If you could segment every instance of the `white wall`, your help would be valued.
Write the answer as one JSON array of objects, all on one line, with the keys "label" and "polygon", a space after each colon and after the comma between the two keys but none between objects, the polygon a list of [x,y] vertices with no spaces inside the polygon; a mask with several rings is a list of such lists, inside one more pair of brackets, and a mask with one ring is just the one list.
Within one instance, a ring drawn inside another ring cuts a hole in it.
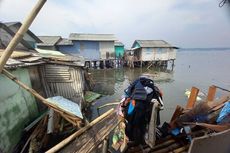
[{"label": "white wall", "polygon": [[152,61],[165,60],[176,59],[176,49],[170,48],[142,48],[142,54],[141,56],[143,61]]}]

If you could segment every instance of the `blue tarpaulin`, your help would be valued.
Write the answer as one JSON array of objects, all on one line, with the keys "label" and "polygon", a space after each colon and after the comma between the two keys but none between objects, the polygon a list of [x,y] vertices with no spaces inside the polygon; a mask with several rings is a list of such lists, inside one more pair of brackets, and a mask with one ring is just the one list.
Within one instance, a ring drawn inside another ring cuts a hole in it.
[{"label": "blue tarpaulin", "polygon": [[220,112],[216,122],[219,124],[228,123],[230,123],[230,102],[226,102],[228,103],[225,103],[224,107],[222,108],[221,112]]}]

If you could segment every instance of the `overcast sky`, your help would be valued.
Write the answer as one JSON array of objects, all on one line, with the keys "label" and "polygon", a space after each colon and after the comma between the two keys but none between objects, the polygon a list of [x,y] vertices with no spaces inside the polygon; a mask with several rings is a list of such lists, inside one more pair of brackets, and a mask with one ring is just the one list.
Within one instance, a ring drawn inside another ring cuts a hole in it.
[{"label": "overcast sky", "polygon": [[[129,48],[135,39],[153,39],[157,40],[161,39],[165,40],[174,45],[181,47],[230,47],[230,15],[228,15],[226,7],[219,8],[218,5],[221,0],[160,0],[79,0],[48,0],[30,28],[36,35],[59,35],[64,37],[68,37],[70,33],[74,32],[79,33],[112,33]],[[22,21],[38,0],[0,0],[0,21],[4,22],[17,21]]]}]

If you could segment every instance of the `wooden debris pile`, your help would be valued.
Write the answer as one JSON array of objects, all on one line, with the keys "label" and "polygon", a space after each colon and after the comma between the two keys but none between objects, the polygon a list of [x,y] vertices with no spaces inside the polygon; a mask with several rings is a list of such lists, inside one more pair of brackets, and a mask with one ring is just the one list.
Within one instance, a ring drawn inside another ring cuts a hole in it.
[{"label": "wooden debris pile", "polygon": [[[230,110],[229,103],[230,95],[229,93],[216,100],[215,98],[216,90],[216,86],[210,86],[207,96],[206,100],[196,103],[197,96],[199,92],[199,89],[194,87],[192,88],[190,96],[187,103],[186,108],[180,107],[182,106],[177,106],[175,111],[171,119],[170,124],[165,122],[162,126],[157,128],[156,141],[155,146],[151,147],[147,145],[142,146],[132,147],[127,150],[128,153],[135,152],[143,152],[166,153],[171,152],[175,153],[188,152],[194,153],[205,152],[210,152],[209,144],[217,145],[211,151],[215,150],[218,152],[225,152],[230,149],[229,141],[227,141],[230,137]],[[223,111],[228,113],[223,120],[223,116],[221,122],[217,121]],[[218,139],[222,140],[227,139],[225,141],[221,141],[221,143],[218,143]],[[202,146],[198,146],[198,144],[206,144]]]},{"label": "wooden debris pile", "polygon": [[[44,114],[35,121],[35,123],[31,123],[25,130],[27,133],[31,133],[27,137],[26,141],[24,141],[22,149],[21,148],[20,153],[27,152],[44,152],[48,153],[59,152],[69,153],[74,152],[91,152],[99,147],[103,145],[103,141],[108,141],[108,136],[113,129],[118,125],[120,121],[117,117],[114,109],[111,109],[83,127],[77,127],[72,124],[60,116],[59,114],[51,115],[49,114],[53,114],[52,111]],[[51,129],[49,124],[52,117],[52,123],[53,128]]]}]

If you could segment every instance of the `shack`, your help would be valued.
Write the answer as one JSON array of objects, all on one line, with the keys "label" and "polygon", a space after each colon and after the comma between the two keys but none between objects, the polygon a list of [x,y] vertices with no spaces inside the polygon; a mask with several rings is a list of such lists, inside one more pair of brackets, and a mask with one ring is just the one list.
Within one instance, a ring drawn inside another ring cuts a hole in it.
[{"label": "shack", "polygon": [[[89,34],[75,33],[71,33],[68,40],[65,40],[66,44],[70,44],[68,45],[59,45],[59,46],[58,50],[66,54],[82,56],[86,59],[86,62],[89,67],[95,67],[99,66],[100,63],[104,65],[106,61],[111,61],[115,59],[115,55],[114,42],[116,40],[114,35],[112,34]],[[71,41],[73,45],[70,45]]]},{"label": "shack", "polygon": [[137,59],[133,62],[139,62],[142,66],[142,64],[146,64],[154,62],[159,63],[167,64],[167,62],[171,60],[173,63],[176,58],[176,49],[178,49],[179,48],[171,45],[167,42],[163,40],[135,40],[132,46],[131,50],[133,50],[134,54],[134,59]]},{"label": "shack", "polygon": [[[86,89],[85,76],[83,67],[80,63],[81,59],[74,57],[64,55],[60,56],[60,55],[39,53],[33,48],[31,44],[24,39],[16,46],[16,48],[4,67],[7,71],[11,73],[28,87],[34,89],[40,96],[45,97],[62,96],[82,106],[84,102],[84,90]],[[0,152],[14,152],[17,148],[19,142],[25,127],[28,125],[44,112],[47,108],[47,106],[43,105],[40,100],[34,98],[32,94],[24,89],[8,78],[2,73],[0,76],[0,123],[1,127],[0,132]],[[0,22],[0,57],[12,38],[15,34],[11,29],[4,24]]]}]

